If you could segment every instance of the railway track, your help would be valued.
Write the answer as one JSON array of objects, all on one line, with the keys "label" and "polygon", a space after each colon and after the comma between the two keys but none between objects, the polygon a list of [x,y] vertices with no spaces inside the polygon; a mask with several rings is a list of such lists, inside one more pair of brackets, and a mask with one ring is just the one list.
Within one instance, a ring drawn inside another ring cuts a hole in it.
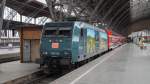
[{"label": "railway track", "polygon": [[[82,66],[83,65],[85,64],[82,64],[77,67],[75,67],[69,70],[70,69],[62,71],[62,73],[56,73],[49,75],[44,74],[44,72],[43,72],[40,74],[33,77],[33,80],[32,78],[26,82],[22,82],[18,84],[48,84],[53,81],[57,79],[58,78],[59,78],[64,75]],[[96,59],[96,58],[95,57],[95,59]],[[94,59],[93,58],[93,60],[94,60]],[[92,61],[92,60],[91,59],[91,61]],[[90,62],[90,61],[89,60],[89,62]]]},{"label": "railway track", "polygon": [[[48,84],[53,81],[57,79],[58,78],[59,78],[64,75],[72,71],[73,70],[74,70],[84,65],[86,63],[82,63],[76,67],[73,68],[69,70],[70,69],[65,69],[61,72],[63,73],[54,73],[50,75],[44,74],[44,71],[42,71],[36,72],[36,75],[34,75],[30,76],[25,79],[21,80],[23,79],[19,80],[19,82],[11,83],[12,84]],[[90,62],[103,55],[104,54],[106,53],[102,53],[102,54],[95,57],[88,61],[89,62]]]},{"label": "railway track", "polygon": [[42,75],[44,76],[40,76],[33,79],[24,83],[25,84],[40,84],[41,81],[46,79],[48,79],[46,78],[51,79],[45,83],[47,83],[53,78],[46,76],[48,75]]},{"label": "railway track", "polygon": [[17,53],[11,53],[13,54],[8,54],[0,55],[0,63],[4,63],[14,61],[16,61],[20,59],[19,55],[21,54]]},{"label": "railway track", "polygon": [[42,72],[43,73],[36,75],[38,76],[34,76],[34,78],[29,80],[26,82],[18,83],[21,84],[47,84],[51,82],[64,75],[70,72],[68,69],[68,71],[64,71],[61,73],[59,73],[55,74],[57,73],[49,75],[45,74]]},{"label": "railway track", "polygon": [[11,62],[12,61],[16,61],[20,59],[20,58],[19,55],[20,57],[20,52],[19,48],[10,48],[12,49],[6,48],[0,48],[0,63]]}]

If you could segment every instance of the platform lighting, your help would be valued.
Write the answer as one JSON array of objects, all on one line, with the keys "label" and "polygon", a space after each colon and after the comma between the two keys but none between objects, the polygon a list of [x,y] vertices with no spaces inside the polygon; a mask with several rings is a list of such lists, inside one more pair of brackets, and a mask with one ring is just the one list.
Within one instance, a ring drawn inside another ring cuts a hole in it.
[{"label": "platform lighting", "polygon": [[102,25],[104,26],[106,24],[103,23]]},{"label": "platform lighting", "polygon": [[98,26],[98,24],[95,25]]}]

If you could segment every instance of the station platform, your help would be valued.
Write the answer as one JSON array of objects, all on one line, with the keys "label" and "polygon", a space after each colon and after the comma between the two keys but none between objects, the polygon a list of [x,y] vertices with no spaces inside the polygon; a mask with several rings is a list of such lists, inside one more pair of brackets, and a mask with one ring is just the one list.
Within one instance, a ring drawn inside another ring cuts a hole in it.
[{"label": "station platform", "polygon": [[150,52],[150,47],[146,48],[148,49],[141,50],[137,45],[133,44],[129,43],[131,44],[126,44],[118,48],[117,48],[110,52],[85,65],[69,73],[54,81],[48,84],[149,84],[150,82]]},{"label": "station platform", "polygon": [[11,62],[0,64],[0,84],[17,84],[15,83],[10,83],[13,82],[18,79],[21,78],[22,78],[33,73],[40,71],[39,66],[38,64],[30,63],[21,63],[18,61],[13,61],[15,62]]},{"label": "station platform", "polygon": [[14,48],[8,49],[10,48],[6,48],[4,49],[0,49],[0,63],[8,62],[16,60],[19,60],[20,56],[19,58],[20,54],[20,48]]}]

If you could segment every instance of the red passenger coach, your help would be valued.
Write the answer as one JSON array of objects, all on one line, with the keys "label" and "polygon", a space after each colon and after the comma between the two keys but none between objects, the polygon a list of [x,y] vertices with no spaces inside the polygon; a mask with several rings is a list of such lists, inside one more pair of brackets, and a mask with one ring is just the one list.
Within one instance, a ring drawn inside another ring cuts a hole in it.
[{"label": "red passenger coach", "polygon": [[106,30],[107,31],[108,39],[108,48],[111,49],[111,43],[112,31]]},{"label": "red passenger coach", "polygon": [[114,32],[111,30],[106,30],[108,35],[108,45],[109,49],[112,49],[117,47],[123,44],[124,44],[126,38],[123,36]]}]

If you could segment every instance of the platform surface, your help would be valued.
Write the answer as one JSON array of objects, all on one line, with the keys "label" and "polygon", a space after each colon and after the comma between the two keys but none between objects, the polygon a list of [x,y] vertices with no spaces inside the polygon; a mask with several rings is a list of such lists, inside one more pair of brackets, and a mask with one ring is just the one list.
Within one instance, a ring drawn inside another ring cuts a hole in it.
[{"label": "platform surface", "polygon": [[37,71],[39,71],[39,65],[32,63],[20,63],[19,61],[16,61],[12,62],[4,63],[0,64],[0,84],[1,84],[8,81],[18,78],[31,74]]},{"label": "platform surface", "polygon": [[127,44],[125,45],[120,47],[110,52],[95,60],[73,71],[54,81],[48,84],[150,84],[150,48],[149,48],[146,50],[141,50],[137,45],[133,44]]}]

